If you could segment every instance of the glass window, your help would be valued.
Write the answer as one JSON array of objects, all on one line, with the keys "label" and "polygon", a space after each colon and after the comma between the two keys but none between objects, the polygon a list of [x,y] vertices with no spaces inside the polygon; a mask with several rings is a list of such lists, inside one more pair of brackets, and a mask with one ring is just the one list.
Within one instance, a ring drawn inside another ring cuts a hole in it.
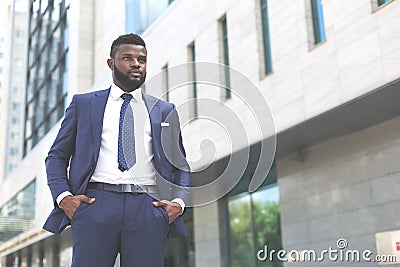
[{"label": "glass window", "polygon": [[266,186],[251,194],[247,193],[243,193],[230,197],[227,202],[228,214],[229,250],[229,256],[230,266],[234,267],[251,266],[282,266],[282,263],[275,259],[271,262],[265,262],[259,261],[256,257],[256,253],[266,245],[269,251],[282,249],[279,203],[279,192],[277,184],[275,183],[270,185]]},{"label": "glass window", "polygon": [[[33,220],[35,215],[35,200],[36,184],[36,180],[33,181],[3,205],[0,208],[0,232],[2,233],[0,237],[0,243],[5,241],[23,232],[32,227]],[[15,165],[10,165],[10,173],[14,167],[15,169]]]},{"label": "glass window", "polygon": [[172,1],[170,0],[126,0],[126,32],[134,32],[140,34],[146,30],[161,14],[168,6]]},{"label": "glass window", "polygon": [[20,106],[20,103],[16,102],[12,102],[12,110],[17,111],[15,110],[19,110]]},{"label": "glass window", "polygon": [[[31,1],[32,7],[30,14],[30,24],[35,26],[35,30],[30,32],[28,48],[29,52],[28,73],[29,81],[26,86],[26,94],[27,98],[26,109],[29,112],[25,119],[24,149],[23,151],[24,155],[31,150],[59,119],[63,116],[66,96],[66,88],[62,88],[66,83],[66,60],[68,48],[67,35],[67,25],[65,1],[54,1],[55,9],[52,13],[53,5],[53,1]],[[34,114],[30,111],[34,109]],[[40,21],[43,23],[36,23]],[[37,18],[33,15],[36,14]]]},{"label": "glass window", "polygon": [[17,38],[23,38],[24,36],[25,35],[23,30],[16,30],[15,34]]},{"label": "glass window", "polygon": [[261,11],[262,33],[263,46],[264,68],[264,74],[268,74],[273,72],[272,64],[271,41],[270,38],[269,20],[268,11],[268,0],[261,0]]},{"label": "glass window", "polygon": [[188,46],[188,54],[189,58],[188,61],[192,63],[189,65],[191,69],[188,71],[190,71],[189,75],[191,75],[191,80],[192,80],[190,96],[191,98],[191,102],[190,100],[191,105],[190,109],[191,115],[190,113],[191,118],[197,118],[198,116],[198,109],[197,92],[196,71],[196,65],[195,60],[196,62],[195,44],[193,42],[192,44]]},{"label": "glass window", "polygon": [[382,5],[392,0],[378,0],[378,6]]},{"label": "glass window", "polygon": [[254,261],[255,249],[253,245],[254,236],[252,231],[251,208],[251,202],[250,195],[244,194],[236,197],[232,197],[228,202],[229,226],[229,242],[230,262],[230,266],[234,267],[249,266]]},{"label": "glass window", "polygon": [[18,117],[12,117],[11,120],[11,124],[14,125],[19,125],[20,120],[19,119]]},{"label": "glass window", "polygon": [[34,0],[32,1],[33,3],[33,13],[39,12],[40,8],[40,5],[39,0]]},{"label": "glass window", "polygon": [[169,77],[168,68],[168,64],[166,64],[162,69],[163,77],[164,93],[163,97],[168,103],[169,101]]},{"label": "glass window", "polygon": [[17,156],[19,151],[17,148],[10,148],[9,155],[12,156]]},{"label": "glass window", "polygon": [[231,89],[230,91],[231,86],[230,82],[229,59],[229,50],[228,33],[227,22],[226,17],[223,17],[220,21],[221,45],[222,63],[224,64],[223,71],[224,78],[223,79],[224,85],[225,85],[223,97],[228,100],[231,96]]},{"label": "glass window", "polygon": [[19,140],[19,133],[13,132],[11,134],[11,140]]},{"label": "glass window", "polygon": [[311,2],[312,20],[313,24],[314,38],[314,44],[317,44],[326,40],[325,31],[324,20],[323,15],[323,11],[322,7],[321,0],[310,0]]},{"label": "glass window", "polygon": [[[14,164],[9,164],[8,168],[8,172],[11,173],[15,168],[16,170],[16,165]],[[14,215],[16,214],[10,213],[10,215]]]}]

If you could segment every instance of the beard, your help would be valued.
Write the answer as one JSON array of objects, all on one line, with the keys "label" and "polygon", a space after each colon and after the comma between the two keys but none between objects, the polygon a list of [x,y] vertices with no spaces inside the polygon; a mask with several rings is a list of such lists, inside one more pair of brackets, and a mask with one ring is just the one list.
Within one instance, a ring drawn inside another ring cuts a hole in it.
[{"label": "beard", "polygon": [[126,74],[122,73],[114,64],[114,73],[115,79],[119,81],[121,84],[123,86],[130,91],[136,90],[138,88],[145,82],[146,74],[147,73],[143,73],[141,79],[139,80],[132,80],[129,78],[129,74]]}]

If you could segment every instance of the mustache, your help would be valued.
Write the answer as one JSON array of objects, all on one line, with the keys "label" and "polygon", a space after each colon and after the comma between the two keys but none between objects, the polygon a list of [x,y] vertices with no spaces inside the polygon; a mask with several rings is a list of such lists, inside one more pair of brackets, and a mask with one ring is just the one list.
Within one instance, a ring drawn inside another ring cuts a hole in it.
[{"label": "mustache", "polygon": [[134,73],[138,73],[143,74],[143,73],[144,72],[139,69],[134,69],[127,72],[130,74]]}]

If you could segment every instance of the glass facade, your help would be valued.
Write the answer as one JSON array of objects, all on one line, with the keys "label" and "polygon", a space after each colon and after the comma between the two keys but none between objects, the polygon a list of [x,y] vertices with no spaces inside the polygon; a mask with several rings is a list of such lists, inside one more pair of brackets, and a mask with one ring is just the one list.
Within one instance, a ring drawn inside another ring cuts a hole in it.
[{"label": "glass facade", "polygon": [[161,14],[174,0],[126,0],[126,32],[134,32],[132,33],[140,34],[144,32]]},{"label": "glass facade", "polygon": [[66,94],[66,64],[68,49],[68,35],[67,14],[68,6],[66,6],[65,0],[30,0],[29,22],[28,57],[28,64],[26,94],[24,144],[24,155],[32,149],[51,128],[64,114]]},{"label": "glass facade", "polygon": [[[64,238],[64,233],[60,236],[54,236],[37,242],[13,253],[12,253],[1,259],[0,264],[1,267],[59,267],[70,266],[71,260],[71,248],[69,245],[69,253],[64,250],[59,252],[59,240]],[[66,265],[60,264],[60,259],[65,261],[65,258],[68,258],[70,264]]]},{"label": "glass facade", "polygon": [[251,266],[282,266],[282,263],[278,261],[274,262],[265,262],[259,261],[256,257],[257,251],[264,248],[267,244],[269,251],[282,249],[280,222],[279,201],[279,191],[277,185],[274,184],[258,190],[254,194],[243,193],[233,197],[228,200],[229,236],[230,266],[234,267]]},{"label": "glass facade", "polygon": [[260,261],[257,257],[257,252],[263,249],[267,245],[269,251],[282,249],[282,241],[279,202],[279,189],[277,183],[276,169],[274,165],[261,187],[256,191],[252,193],[248,193],[247,189],[251,178],[246,176],[242,178],[232,191],[227,195],[225,209],[227,228],[227,241],[226,250],[228,265],[232,267],[241,267],[245,266],[258,267],[258,266],[279,267],[283,266],[281,262],[274,258],[273,261]]},{"label": "glass facade", "polygon": [[19,138],[11,138],[17,134],[19,134],[23,131],[24,117],[24,108],[26,81],[26,50],[27,36],[25,32],[27,19],[27,1],[23,0],[15,0],[11,6],[10,11],[12,17],[10,21],[10,27],[9,40],[10,48],[7,59],[9,63],[7,91],[6,112],[5,125],[6,131],[5,129],[4,165],[2,174],[4,179],[7,179],[9,173],[14,170],[21,160],[23,152],[23,139]]},{"label": "glass facade", "polygon": [[33,220],[35,216],[35,202],[36,184],[36,180],[34,180],[12,198],[0,207],[0,244],[21,233],[31,227]]}]

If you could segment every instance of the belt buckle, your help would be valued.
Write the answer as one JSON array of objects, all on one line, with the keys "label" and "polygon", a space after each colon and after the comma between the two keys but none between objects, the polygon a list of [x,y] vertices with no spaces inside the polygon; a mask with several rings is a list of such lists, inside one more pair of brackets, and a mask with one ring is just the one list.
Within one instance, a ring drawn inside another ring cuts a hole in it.
[{"label": "belt buckle", "polygon": [[134,185],[128,184],[118,184],[118,191],[121,192],[126,193],[130,193],[134,192]]}]

